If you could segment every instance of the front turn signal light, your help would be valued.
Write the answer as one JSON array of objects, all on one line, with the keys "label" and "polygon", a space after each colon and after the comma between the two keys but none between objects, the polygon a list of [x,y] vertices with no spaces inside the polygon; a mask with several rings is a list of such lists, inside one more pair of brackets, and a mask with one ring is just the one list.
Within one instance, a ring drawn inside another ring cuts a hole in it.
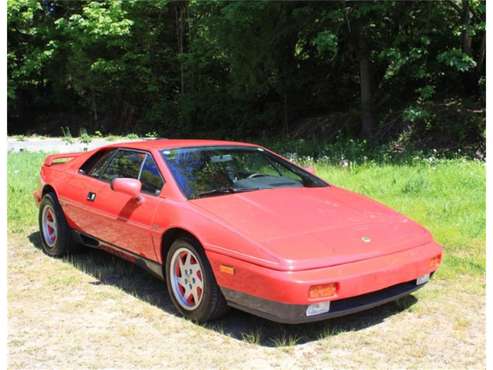
[{"label": "front turn signal light", "polygon": [[439,266],[441,262],[441,254],[430,259],[429,266],[431,270],[435,271]]},{"label": "front turn signal light", "polygon": [[232,266],[221,264],[220,267],[220,271],[223,273],[230,274],[228,275],[233,275],[235,274],[235,270],[233,266]]},{"label": "front turn signal light", "polygon": [[330,284],[315,285],[310,287],[309,292],[309,298],[311,299],[324,298],[328,298],[333,297],[336,295],[337,291],[337,283],[328,283]]}]

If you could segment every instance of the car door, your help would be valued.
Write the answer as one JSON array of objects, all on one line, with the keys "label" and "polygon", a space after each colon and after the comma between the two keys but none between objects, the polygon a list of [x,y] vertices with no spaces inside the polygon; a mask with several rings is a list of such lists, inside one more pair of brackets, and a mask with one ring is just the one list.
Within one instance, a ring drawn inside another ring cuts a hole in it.
[{"label": "car door", "polygon": [[[112,156],[108,163],[89,174],[86,184],[87,195],[85,200],[87,212],[89,206],[90,211],[88,216],[92,221],[85,220],[81,221],[85,232],[103,241],[150,259],[156,259],[151,233],[151,227],[159,199],[159,194],[164,183],[162,176],[151,154],[144,151],[125,149],[119,149]],[[140,201],[126,194],[111,190],[111,181],[116,178],[138,178],[142,183],[142,192]]]},{"label": "car door", "polygon": [[[100,189],[100,197],[111,200],[100,204],[102,212],[109,219],[110,229],[106,231],[106,241],[125,249],[151,259],[156,259],[151,231],[158,203],[160,201],[159,194],[164,182],[155,161],[150,153],[125,150],[117,155],[103,173],[102,180],[108,181],[106,186]],[[122,177],[139,179],[142,184],[141,199],[137,200],[126,194],[113,191],[110,185],[111,180]]]},{"label": "car door", "polygon": [[98,208],[102,200],[96,196],[105,185],[105,183],[99,179],[99,176],[109,163],[114,155],[118,152],[117,148],[116,149],[102,150],[97,152],[85,162],[77,172],[67,179],[68,183],[64,188],[64,194],[60,198],[64,211],[66,217],[71,227],[90,235],[102,239],[104,236],[104,232],[107,228],[107,218],[102,215]]}]

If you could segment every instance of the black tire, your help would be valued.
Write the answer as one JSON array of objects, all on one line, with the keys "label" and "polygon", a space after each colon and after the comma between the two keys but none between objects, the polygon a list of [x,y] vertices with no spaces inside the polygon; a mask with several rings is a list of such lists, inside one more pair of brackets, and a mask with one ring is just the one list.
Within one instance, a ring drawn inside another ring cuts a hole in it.
[{"label": "black tire", "polygon": [[[173,242],[167,253],[166,260],[166,281],[169,294],[173,303],[180,313],[186,317],[196,322],[203,322],[216,319],[225,314],[228,309],[225,299],[216,281],[209,263],[202,248],[197,241],[189,237],[181,237]],[[183,248],[188,249],[197,259],[201,267],[203,288],[200,304],[195,309],[186,309],[179,303],[179,299],[175,294],[172,284],[171,279],[172,270],[171,266],[171,262],[174,255],[178,250]]]},{"label": "black tire", "polygon": [[[72,240],[71,230],[68,226],[63,211],[54,193],[46,193],[43,197],[40,203],[38,219],[43,252],[52,257],[60,257],[68,253],[75,251],[79,246]],[[43,212],[48,208],[53,211],[56,224],[56,236],[55,240],[48,240],[43,229]]]}]

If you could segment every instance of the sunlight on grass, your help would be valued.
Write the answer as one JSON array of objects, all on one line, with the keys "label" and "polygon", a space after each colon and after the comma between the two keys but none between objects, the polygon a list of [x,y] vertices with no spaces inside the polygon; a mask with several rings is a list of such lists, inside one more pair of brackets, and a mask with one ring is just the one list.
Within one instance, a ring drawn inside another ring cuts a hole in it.
[{"label": "sunlight on grass", "polygon": [[251,331],[242,333],[241,336],[242,340],[243,340],[248,343],[253,344],[260,344],[262,341],[262,336],[263,338],[262,331],[258,328],[255,329]]},{"label": "sunlight on grass", "polygon": [[299,343],[302,339],[300,336],[296,335],[290,335],[282,333],[281,334],[281,335],[271,339],[271,342],[274,347],[290,347],[294,346]]},{"label": "sunlight on grass", "polygon": [[444,264],[436,276],[450,277],[458,273],[483,274],[485,270],[485,170],[483,162],[466,160],[441,160],[430,163],[423,161],[409,165],[391,165],[363,164],[348,168],[316,163],[318,175],[335,185],[367,195],[393,208],[421,224],[431,231],[436,241],[443,245],[445,250]]},{"label": "sunlight on grass", "polygon": [[37,187],[39,183],[39,174],[41,163],[47,155],[43,153],[8,153],[8,230],[11,232],[23,232],[29,227],[37,225],[37,210],[32,193]]}]

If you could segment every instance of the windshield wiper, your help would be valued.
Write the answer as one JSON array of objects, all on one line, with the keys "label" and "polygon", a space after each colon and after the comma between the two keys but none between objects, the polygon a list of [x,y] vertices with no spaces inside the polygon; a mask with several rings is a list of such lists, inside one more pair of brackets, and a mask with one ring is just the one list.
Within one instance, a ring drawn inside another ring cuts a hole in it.
[{"label": "windshield wiper", "polygon": [[246,192],[259,190],[266,189],[270,189],[267,187],[258,187],[248,188],[246,187],[242,188],[226,187],[224,188],[219,188],[199,193],[196,197],[198,198],[206,196],[222,195],[227,194]]}]

